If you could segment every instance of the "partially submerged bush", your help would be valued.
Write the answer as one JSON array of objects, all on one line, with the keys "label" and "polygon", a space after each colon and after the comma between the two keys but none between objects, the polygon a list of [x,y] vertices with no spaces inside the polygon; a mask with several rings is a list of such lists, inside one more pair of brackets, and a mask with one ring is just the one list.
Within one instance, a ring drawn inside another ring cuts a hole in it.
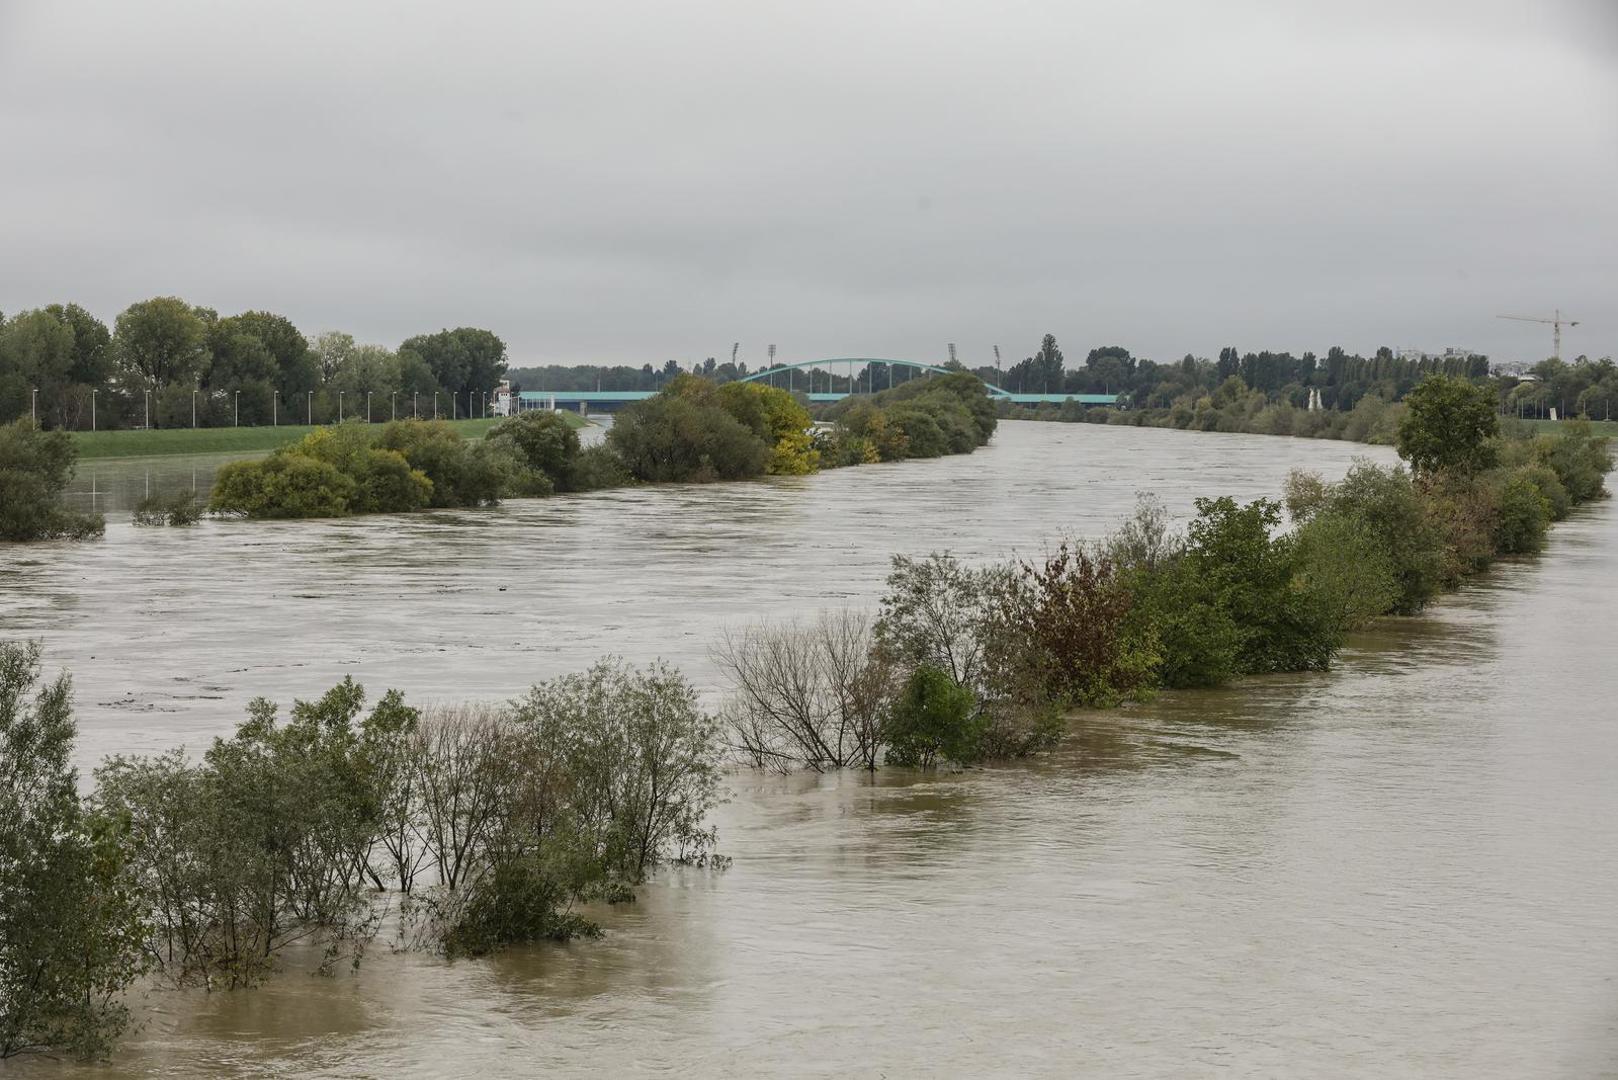
[{"label": "partially submerged bush", "polygon": [[763,475],[769,462],[770,448],[750,429],[713,400],[699,400],[666,391],[656,397],[632,405],[620,412],[607,436],[608,444],[636,479],[648,483],[697,482],[744,479]]},{"label": "partially submerged bush", "polygon": [[1313,474],[1295,472],[1288,478],[1286,502],[1293,519],[1305,524],[1317,515],[1333,515],[1356,522],[1386,558],[1398,588],[1398,597],[1390,609],[1397,614],[1414,614],[1439,592],[1444,578],[1443,535],[1429,511],[1421,492],[1402,468],[1384,468],[1362,459],[1356,460],[1342,481],[1329,485]]},{"label": "partially submerged bush", "polygon": [[1007,644],[992,648],[1002,670],[1015,671],[1014,682],[1038,687],[1038,696],[1064,707],[1113,705],[1128,697],[1140,697],[1151,691],[1159,659],[1157,643],[1151,630],[1128,617],[1136,599],[1125,577],[1108,557],[1092,555],[1083,545],[1063,543],[1040,563],[1020,562],[999,596],[992,634]]},{"label": "partially submerged bush", "polygon": [[861,463],[872,454],[882,462],[968,453],[988,442],[997,426],[996,406],[989,400],[986,386],[975,376],[961,371],[932,378],[916,379],[870,397],[849,397],[827,409],[824,416],[837,422],[853,443],[837,455],[840,462]]},{"label": "partially submerged bush", "polygon": [[25,541],[55,539],[84,539],[102,534],[105,525],[101,515],[76,512],[62,505],[62,496],[74,476],[77,453],[70,435],[64,431],[44,432],[30,420],[19,420],[0,426],[0,541]]},{"label": "partially submerged bush", "polygon": [[1542,550],[1553,516],[1552,504],[1543,493],[1535,477],[1525,470],[1506,473],[1494,494],[1495,514],[1491,540],[1495,550],[1504,555],[1532,554]]},{"label": "partially submerged bush", "polygon": [[110,818],[129,823],[125,848],[132,884],[150,914],[143,952],[157,974],[170,984],[227,987],[254,984],[274,969],[288,945],[305,940],[325,946],[327,965],[345,957],[356,964],[376,926],[366,866],[385,826],[386,779],[396,775],[382,767],[393,746],[413,728],[417,718],[396,692],[384,696],[363,720],[364,693],[349,679],[316,701],[295,703],[284,724],[269,701],[256,700],[232,737],[216,740],[199,762],[178,752],[156,757],[114,757],[97,770],[96,807]]},{"label": "partially submerged bush", "polygon": [[942,760],[960,764],[972,763],[981,755],[985,721],[970,690],[960,685],[943,670],[929,663],[917,667],[903,685],[894,703],[887,731],[888,745],[886,760],[893,765],[928,768]]},{"label": "partially submerged bush", "polygon": [[479,955],[514,943],[598,933],[594,925],[570,911],[572,903],[588,898],[625,899],[653,867],[667,861],[704,862],[711,858],[716,835],[704,820],[719,800],[720,748],[716,722],[698,707],[694,691],[678,672],[659,663],[638,670],[610,658],[582,673],[539,684],[509,708],[459,710],[428,715],[411,756],[415,795],[404,815],[437,868],[440,884],[412,895],[411,914],[427,943],[451,955]]},{"label": "partially submerged bush", "polygon": [[1596,436],[1589,421],[1579,420],[1565,423],[1557,436],[1536,438],[1532,444],[1536,457],[1555,472],[1574,505],[1602,497],[1605,493],[1604,477],[1613,467],[1610,440],[1604,436]]},{"label": "partially submerged bush", "polygon": [[76,730],[67,675],[42,686],[38,645],[0,642],[0,1059],[27,1053],[67,1052],[82,1058],[104,1057],[129,1021],[122,994],[140,972],[143,912],[128,886],[123,853],[123,823],[85,806],[77,794],[77,773],[70,763]]},{"label": "partially submerged bush", "polygon": [[608,444],[635,478],[649,483],[696,482],[743,479],[766,474],[801,475],[817,471],[821,464],[821,454],[813,439],[809,414],[790,393],[754,382],[733,382],[718,386],[696,376],[682,375],[672,380],[658,395],[622,410],[608,434]]},{"label": "partially submerged bush", "polygon": [[132,513],[133,524],[145,526],[168,526],[181,527],[193,525],[200,521],[205,508],[203,503],[190,491],[165,494],[155,494],[143,498]]},{"label": "partially submerged bush", "polygon": [[716,662],[729,681],[732,693],[722,713],[733,745],[752,766],[782,772],[801,767],[818,771],[844,767],[876,768],[881,759],[894,677],[888,656],[876,647],[871,620],[857,612],[823,613],[815,622],[756,626],[725,635],[716,650]]},{"label": "partially submerged bush", "polygon": [[210,509],[223,514],[237,514],[254,518],[299,518],[343,516],[349,514],[357,489],[357,483],[328,462],[296,453],[275,453],[262,460],[233,462],[223,465],[216,474],[210,500]]},{"label": "partially submerged bush", "polygon": [[422,474],[429,482],[427,505],[437,508],[469,507],[492,504],[500,500],[503,475],[499,465],[482,445],[465,440],[453,427],[442,421],[401,420],[385,425],[375,444],[379,450],[398,452],[412,469]]},{"label": "partially submerged bush", "polygon": [[[420,716],[393,691],[366,713],[364,691],[349,679],[315,702],[297,702],[283,723],[270,703],[256,700],[232,738],[217,740],[199,762],[179,752],[157,757],[113,758],[97,771],[96,820],[120,823],[113,867],[141,913],[140,932],[128,947],[168,983],[222,988],[255,983],[274,969],[294,941],[318,945],[324,972],[341,960],[357,965],[380,924],[379,892],[399,890],[405,939],[453,955],[482,954],[512,943],[595,933],[593,925],[570,910],[580,899],[623,899],[661,862],[711,860],[716,834],[705,821],[720,797],[718,728],[679,673],[659,663],[639,670],[609,659],[580,674],[542,683],[512,705],[439,708]],[[0,693],[0,735],[4,734],[4,696]]]},{"label": "partially submerged bush", "polygon": [[507,447],[526,469],[545,478],[555,491],[577,491],[575,475],[581,451],[580,440],[576,430],[559,414],[544,410],[524,412],[501,422],[486,435],[485,444],[492,448]]}]

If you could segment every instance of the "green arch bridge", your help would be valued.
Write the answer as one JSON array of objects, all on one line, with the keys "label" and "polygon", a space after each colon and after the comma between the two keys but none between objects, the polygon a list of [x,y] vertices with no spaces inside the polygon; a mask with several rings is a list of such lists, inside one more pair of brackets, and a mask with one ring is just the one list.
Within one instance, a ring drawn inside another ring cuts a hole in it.
[{"label": "green arch bridge", "polygon": [[[853,394],[872,393],[898,385],[893,378],[895,368],[910,368],[930,375],[953,373],[940,365],[900,359],[845,357],[783,363],[742,377],[738,382],[762,382],[796,392],[801,391],[812,403],[833,402]],[[522,390],[519,408],[560,407],[614,407],[655,396],[656,391],[570,391]],[[1074,401],[1087,405],[1114,405],[1117,394],[1015,393],[986,382],[990,398],[1018,404],[1060,403]],[[885,380],[873,365],[879,365],[886,369]],[[848,374],[838,375],[837,369],[845,367]]]}]

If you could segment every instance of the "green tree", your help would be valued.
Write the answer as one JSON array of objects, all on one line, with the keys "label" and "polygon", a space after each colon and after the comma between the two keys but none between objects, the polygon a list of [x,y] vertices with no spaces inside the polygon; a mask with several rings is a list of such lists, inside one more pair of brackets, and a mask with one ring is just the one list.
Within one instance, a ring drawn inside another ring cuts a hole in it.
[{"label": "green tree", "polygon": [[111,334],[106,325],[77,304],[70,303],[65,305],[53,304],[46,307],[47,312],[71,328],[74,336],[74,357],[69,380],[82,386],[105,386],[114,371]]},{"label": "green tree", "polygon": [[63,431],[43,432],[31,420],[23,419],[0,427],[0,541],[24,541],[61,538],[81,539],[102,534],[104,523],[100,515],[80,513],[62,505],[62,496],[74,475],[77,452],[70,435]]},{"label": "green tree", "polygon": [[1612,469],[1612,456],[1609,437],[1596,435],[1589,421],[1578,420],[1565,423],[1557,436],[1535,439],[1532,449],[1536,458],[1556,472],[1572,503],[1576,505],[1600,497],[1605,491],[1604,475]]},{"label": "green tree", "polygon": [[357,346],[353,335],[339,331],[327,331],[316,336],[310,346],[310,353],[321,384],[329,384],[346,364]]},{"label": "green tree", "polygon": [[1140,582],[1141,616],[1159,641],[1162,683],[1170,687],[1211,686],[1241,674],[1325,668],[1341,639],[1333,591],[1300,587],[1297,540],[1275,532],[1280,522],[1280,505],[1264,498],[1242,506],[1229,497],[1196,500],[1198,515],[1189,525],[1183,556]]},{"label": "green tree", "polygon": [[228,462],[218,470],[210,497],[210,509],[216,512],[256,518],[298,518],[342,516],[348,514],[355,495],[356,483],[331,464],[299,453],[277,453],[261,460]]},{"label": "green tree", "polygon": [[69,763],[76,730],[67,675],[39,688],[40,658],[38,644],[0,643],[0,1059],[28,1052],[66,1051],[82,1057],[103,1057],[128,1024],[121,995],[140,971],[141,913],[120,858],[118,821],[87,812],[78,797],[76,772]]},{"label": "green tree", "polygon": [[578,434],[560,415],[544,410],[535,410],[512,417],[496,425],[485,438],[486,443],[495,447],[508,446],[522,465],[547,477],[556,490],[566,491],[577,490],[578,479],[575,474],[581,450]]},{"label": "green tree", "polygon": [[1552,509],[1549,500],[1542,494],[1534,477],[1525,470],[1514,470],[1503,478],[1495,495],[1496,507],[1492,538],[1495,549],[1502,554],[1532,554],[1541,551],[1552,519]]},{"label": "green tree", "polygon": [[516,705],[513,721],[565,763],[571,815],[604,866],[609,881],[631,886],[639,884],[653,867],[667,860],[693,861],[705,858],[715,840],[705,818],[719,802],[722,755],[717,721],[700,708],[695,689],[677,670],[659,661],[641,669],[610,657],[579,673],[537,684]]},{"label": "green tree", "polygon": [[506,346],[500,338],[488,330],[464,327],[410,338],[401,344],[399,353],[411,352],[420,357],[433,374],[438,385],[464,402],[467,394],[493,392],[507,368]]},{"label": "green tree", "polygon": [[272,970],[286,947],[301,940],[324,945],[323,969],[345,955],[357,964],[361,946],[377,928],[369,897],[369,861],[385,830],[398,746],[413,732],[417,716],[396,693],[386,694],[363,720],[364,690],[347,679],[314,702],[296,702],[284,724],[271,703],[258,698],[231,738],[217,739],[200,762],[190,762],[179,751],[158,757],[114,758],[97,771],[97,802],[105,814],[129,824],[127,846],[131,874],[151,915],[145,949],[158,973],[171,983],[230,987],[254,983]]},{"label": "green tree", "polygon": [[712,385],[696,376],[680,376],[672,386],[683,389],[686,396],[703,401],[715,401],[741,423],[747,427],[771,449],[765,471],[778,475],[804,475],[818,471],[820,461],[811,436],[812,422],[808,412],[793,395],[785,390],[756,383],[733,382],[721,385],[714,392],[707,388]]},{"label": "green tree", "polygon": [[1286,504],[1294,519],[1307,525],[1316,515],[1336,516],[1355,523],[1353,528],[1367,531],[1371,546],[1387,559],[1397,591],[1389,610],[1397,614],[1415,614],[1440,592],[1444,575],[1444,537],[1410,475],[1401,468],[1385,469],[1364,460],[1357,460],[1342,481],[1329,485],[1313,474],[1294,472],[1287,481]]},{"label": "green tree", "polygon": [[234,332],[245,332],[258,339],[274,359],[276,390],[280,393],[283,403],[289,402],[318,386],[318,377],[307,339],[290,320],[279,314],[254,310],[220,320]]},{"label": "green tree", "polygon": [[193,387],[201,383],[207,373],[211,359],[208,342],[211,320],[179,298],[160,297],[130,305],[115,321],[114,345],[119,371],[126,385],[133,390],[162,390],[169,387]]},{"label": "green tree", "polygon": [[278,391],[280,372],[276,357],[257,335],[246,329],[233,317],[216,322],[210,332],[212,360],[208,375],[208,388],[222,393],[227,414],[216,419],[226,423],[235,421],[238,403],[240,422],[251,425],[270,423],[275,413],[273,397]]},{"label": "green tree", "polygon": [[0,326],[0,371],[12,374],[15,378],[14,389],[8,396],[15,416],[28,417],[36,410],[41,425],[68,428],[77,427],[81,412],[88,414],[89,388],[78,385],[73,377],[76,357],[74,332],[71,325],[46,310],[24,311]]},{"label": "green tree", "polygon": [[980,741],[984,724],[973,693],[953,680],[947,672],[929,663],[917,667],[906,681],[895,702],[887,730],[888,744],[885,762],[898,766],[931,768],[941,760],[969,765],[981,755]]},{"label": "green tree", "polygon": [[413,470],[418,470],[432,482],[430,506],[449,507],[491,505],[500,499],[505,475],[496,460],[483,452],[484,447],[471,445],[447,422],[407,420],[386,424],[376,441],[376,448],[400,452]]},{"label": "green tree", "polygon": [[[370,345],[357,345],[349,351],[328,378],[327,384],[331,389],[344,391],[348,396],[353,415],[363,415],[365,394],[370,392],[387,404],[390,394],[398,392],[401,386],[401,362],[398,355],[380,346]],[[385,413],[382,419],[391,419],[391,413]]]},{"label": "green tree", "polygon": [[1492,441],[1499,432],[1499,420],[1492,392],[1461,377],[1436,374],[1423,379],[1405,398],[1406,410],[1397,427],[1396,448],[1417,474],[1439,473],[1472,476],[1494,465],[1498,454]]},{"label": "green tree", "polygon": [[1111,706],[1126,697],[1146,695],[1152,689],[1158,657],[1155,640],[1128,616],[1135,600],[1125,578],[1105,556],[1098,558],[1081,546],[1063,543],[1040,563],[1019,562],[1007,589],[1002,590],[993,635],[1004,667],[1018,671],[1017,681],[1038,686],[1040,695],[1064,707]]},{"label": "green tree", "polygon": [[691,376],[677,376],[658,396],[634,404],[619,413],[607,436],[608,444],[636,479],[649,483],[702,482],[751,478],[763,474],[771,457],[771,445],[720,405],[711,386]]},{"label": "green tree", "polygon": [[1327,612],[1332,639],[1340,641],[1342,634],[1396,608],[1401,599],[1400,584],[1392,558],[1372,522],[1344,512],[1329,512],[1314,515],[1297,530],[1297,585]]}]

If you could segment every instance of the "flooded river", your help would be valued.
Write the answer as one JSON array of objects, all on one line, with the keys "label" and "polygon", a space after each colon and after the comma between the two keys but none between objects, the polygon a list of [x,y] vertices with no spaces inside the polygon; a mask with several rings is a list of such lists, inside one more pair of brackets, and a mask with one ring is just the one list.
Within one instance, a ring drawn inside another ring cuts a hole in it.
[{"label": "flooded river", "polygon": [[[139,1006],[144,1025],[95,1076],[631,1076],[1600,1077],[1618,1070],[1618,507],[1609,501],[1558,527],[1542,559],[1506,565],[1420,619],[1392,621],[1356,638],[1332,673],[1272,677],[1077,719],[1066,745],[1035,763],[933,776],[734,777],[718,829],[732,868],[661,873],[634,904],[603,911],[604,940],[518,950],[478,963],[374,952],[358,974],[325,979],[292,970],[251,993],[153,993]],[[1150,489],[1182,515],[1196,494],[1271,495],[1294,464],[1339,476],[1358,453],[1389,460],[1387,450],[1290,439],[1027,423],[1004,424],[992,447],[969,457],[855,469],[755,484],[602,493],[474,511],[313,523],[205,523],[191,530],[142,530],[115,520],[104,542],[0,550],[0,634],[43,638],[49,663],[75,672],[85,767],[107,753],[200,745],[235,722],[250,696],[311,696],[345,675],[424,700],[503,696],[612,651],[636,660],[662,655],[711,682],[710,644],[724,625],[876,600],[890,553],[948,549],[972,559],[1034,551],[1059,532],[1102,533]],[[33,1062],[0,1075],[81,1075],[74,1067]]]}]

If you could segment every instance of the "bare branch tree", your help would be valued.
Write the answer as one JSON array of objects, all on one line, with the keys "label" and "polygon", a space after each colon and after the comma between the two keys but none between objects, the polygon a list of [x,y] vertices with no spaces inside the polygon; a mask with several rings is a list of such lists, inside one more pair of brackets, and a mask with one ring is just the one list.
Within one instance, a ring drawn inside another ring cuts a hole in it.
[{"label": "bare branch tree", "polygon": [[825,612],[812,623],[764,624],[724,633],[714,657],[732,686],[722,713],[734,747],[752,766],[782,772],[801,767],[819,771],[852,766],[875,769],[881,756],[883,723],[893,687],[890,667],[877,647],[871,618],[858,611]]}]

